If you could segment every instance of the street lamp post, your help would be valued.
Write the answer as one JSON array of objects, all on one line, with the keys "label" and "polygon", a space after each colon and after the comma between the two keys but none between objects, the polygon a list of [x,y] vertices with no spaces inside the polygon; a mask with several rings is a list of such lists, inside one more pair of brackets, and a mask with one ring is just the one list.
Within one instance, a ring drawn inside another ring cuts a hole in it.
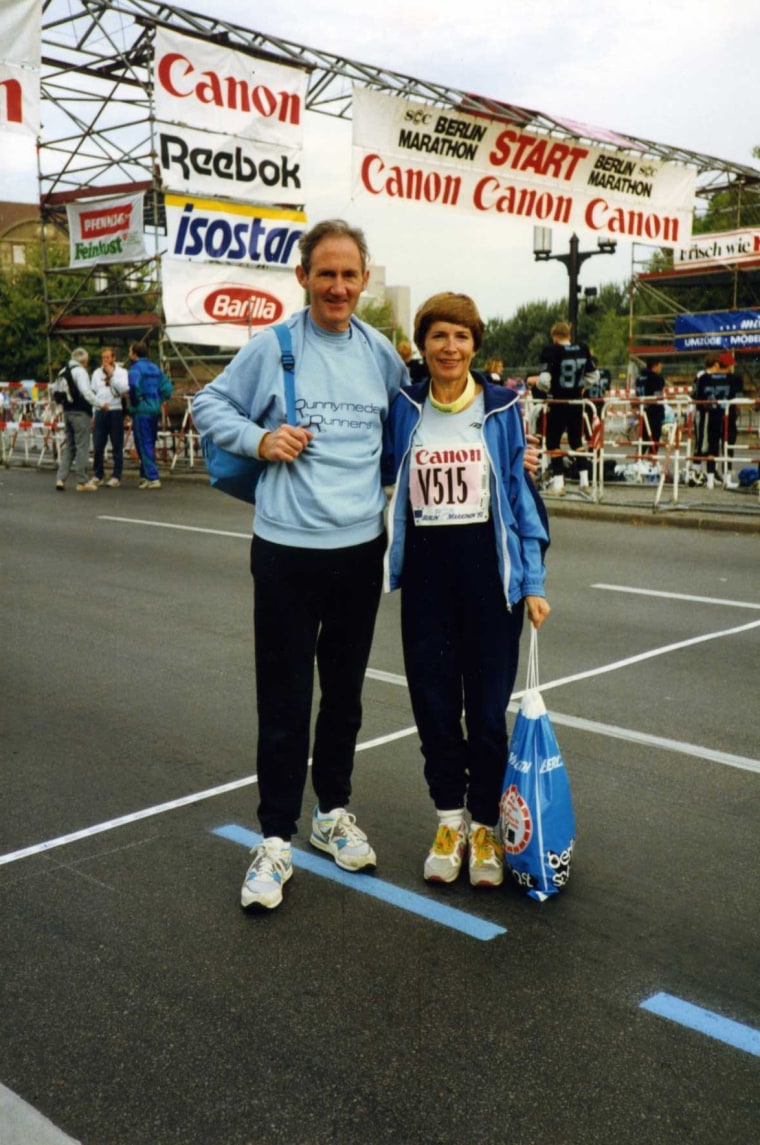
[{"label": "street lamp post", "polygon": [[569,276],[568,321],[572,330],[573,337],[577,337],[578,298],[579,288],[578,282],[580,269],[585,261],[598,254],[613,254],[616,249],[616,242],[605,238],[598,239],[598,250],[580,251],[578,237],[574,232],[570,239],[568,254],[551,254],[551,229],[535,227],[534,232],[534,260],[539,261],[555,260],[564,263]]}]

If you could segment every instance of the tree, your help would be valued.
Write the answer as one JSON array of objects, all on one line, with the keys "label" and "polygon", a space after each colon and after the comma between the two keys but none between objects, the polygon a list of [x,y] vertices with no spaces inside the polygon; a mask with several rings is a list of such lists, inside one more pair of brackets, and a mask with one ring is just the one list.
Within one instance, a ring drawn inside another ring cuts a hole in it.
[{"label": "tree", "polygon": [[391,301],[380,302],[370,298],[358,307],[356,313],[358,318],[382,333],[391,341],[394,346],[403,340],[407,340],[407,336],[401,327],[396,323]]}]

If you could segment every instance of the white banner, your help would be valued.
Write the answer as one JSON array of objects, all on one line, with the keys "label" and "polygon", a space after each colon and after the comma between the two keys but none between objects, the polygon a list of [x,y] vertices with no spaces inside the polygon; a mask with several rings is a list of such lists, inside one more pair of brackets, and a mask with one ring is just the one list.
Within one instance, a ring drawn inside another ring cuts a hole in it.
[{"label": "white banner", "polygon": [[226,47],[179,34],[162,27],[156,27],[154,50],[154,85],[156,118],[167,123],[178,123],[230,136],[240,136],[265,142],[277,147],[302,147],[303,124],[308,75],[303,69],[277,64]]},{"label": "white banner", "polygon": [[205,262],[216,261],[236,266],[243,264],[278,267],[295,266],[298,261],[297,243],[305,229],[306,215],[301,211],[269,208],[166,194],[165,200],[169,257]]},{"label": "white banner", "polygon": [[137,260],[147,257],[143,233],[143,194],[115,196],[66,204],[70,241],[70,267],[78,267],[101,263],[111,263]]},{"label": "white banner", "polygon": [[[36,138],[40,131],[41,4],[40,0],[4,0],[0,6],[0,130]],[[34,158],[34,172],[36,177],[36,152]]]},{"label": "white banner", "polygon": [[434,205],[456,211],[474,211],[494,218],[505,217],[548,227],[562,227],[604,238],[633,240],[671,248],[689,241],[696,180],[696,169],[584,144],[579,140],[531,134],[517,126],[401,99],[366,89],[353,87],[353,195]]},{"label": "white banner", "polygon": [[293,271],[221,266],[214,264],[184,264],[174,259],[164,257],[162,261],[163,303],[167,332],[175,342],[240,348],[259,330],[285,318],[304,305],[304,295]]},{"label": "white banner", "polygon": [[302,183],[302,148],[272,144],[197,130],[186,127],[158,123],[158,154],[164,187],[180,192],[204,195],[216,195],[262,203],[303,203],[305,199]]},{"label": "white banner", "polygon": [[739,263],[760,261],[760,229],[746,229],[727,232],[707,233],[692,237],[690,245],[675,249],[673,255],[673,264],[676,269],[722,265],[733,265]]}]

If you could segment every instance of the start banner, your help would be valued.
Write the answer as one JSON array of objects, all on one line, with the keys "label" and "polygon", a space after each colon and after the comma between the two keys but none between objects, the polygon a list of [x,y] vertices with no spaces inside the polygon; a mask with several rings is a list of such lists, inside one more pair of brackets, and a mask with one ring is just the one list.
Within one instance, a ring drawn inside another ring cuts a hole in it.
[{"label": "start banner", "polygon": [[132,261],[148,257],[144,243],[143,226],[143,194],[116,196],[67,204],[67,212],[70,242],[70,267],[79,267],[100,263],[110,263]]},{"label": "start banner", "polygon": [[225,135],[264,141],[278,147],[302,147],[303,126],[308,77],[304,69],[276,63],[208,41],[188,37],[160,26],[155,31],[153,75],[156,119],[166,122],[182,124]]},{"label": "start banner", "polygon": [[162,261],[162,294],[167,333],[175,342],[235,348],[243,347],[256,332],[285,318],[304,305],[304,296],[293,271],[216,265],[212,263],[190,264],[166,257]]},{"label": "start banner", "polygon": [[697,172],[691,167],[642,158],[624,151],[592,146],[577,140],[533,134],[516,125],[409,101],[362,88],[353,87],[353,196],[372,196],[378,199],[413,202],[519,220],[533,225],[565,227],[600,237],[674,247],[689,242]]},{"label": "start banner", "polygon": [[200,262],[216,261],[236,265],[246,264],[277,267],[294,266],[297,262],[297,242],[305,230],[306,215],[300,210],[279,210],[241,203],[226,202],[166,194],[165,203],[167,224],[168,256]]}]

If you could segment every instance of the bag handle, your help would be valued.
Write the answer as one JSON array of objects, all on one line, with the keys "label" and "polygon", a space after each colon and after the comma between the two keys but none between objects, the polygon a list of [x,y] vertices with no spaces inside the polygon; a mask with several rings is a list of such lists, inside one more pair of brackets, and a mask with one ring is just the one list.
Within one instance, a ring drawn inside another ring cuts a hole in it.
[{"label": "bag handle", "polygon": [[531,625],[527,672],[526,690],[539,690],[539,685],[538,633],[538,629],[535,626]]},{"label": "bag handle", "polygon": [[272,326],[280,347],[285,397],[286,415],[287,424],[294,426],[298,424],[296,411],[295,394],[295,361],[292,351],[292,344],[289,327],[283,323]]}]

